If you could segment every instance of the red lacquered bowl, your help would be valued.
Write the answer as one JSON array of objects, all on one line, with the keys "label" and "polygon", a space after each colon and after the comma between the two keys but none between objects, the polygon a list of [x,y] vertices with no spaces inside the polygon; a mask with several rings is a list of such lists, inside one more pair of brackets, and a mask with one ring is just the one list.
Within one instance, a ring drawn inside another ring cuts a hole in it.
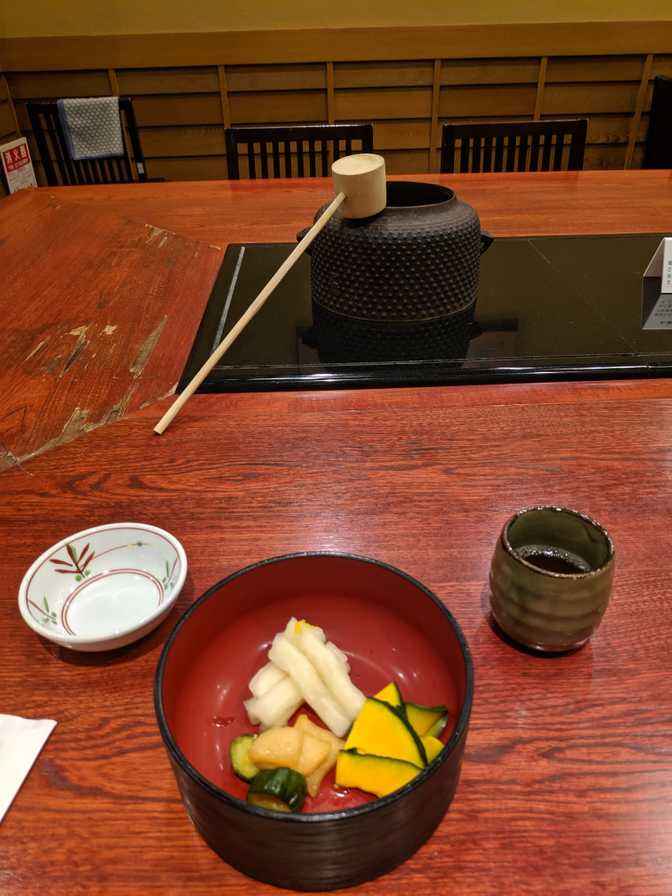
[{"label": "red lacquered bowl", "polygon": [[[182,615],[165,645],[158,665],[155,687],[155,712],[187,811],[204,839],[224,860],[247,875],[278,886],[303,890],[328,890],[354,885],[378,876],[403,862],[430,836],[443,817],[457,786],[473,696],[473,667],[466,640],[454,618],[433,593],[398,569],[372,559],[337,553],[303,553],[269,559],[235,573],[210,589]],[[380,800],[357,790],[337,791],[331,773],[315,800],[308,800],[302,814],[285,814],[256,808],[245,803],[246,785],[231,772],[228,751],[232,737],[251,730],[243,705],[250,677],[265,661],[270,642],[292,615],[320,626],[349,657],[352,679],[366,694],[373,694],[390,681],[397,681],[406,700],[422,704],[446,704],[451,713],[443,751],[415,780]]]}]

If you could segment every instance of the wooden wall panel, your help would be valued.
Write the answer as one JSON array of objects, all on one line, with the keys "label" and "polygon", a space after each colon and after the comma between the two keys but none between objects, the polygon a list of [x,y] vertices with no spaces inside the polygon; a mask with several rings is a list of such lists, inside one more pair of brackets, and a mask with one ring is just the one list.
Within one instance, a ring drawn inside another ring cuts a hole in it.
[{"label": "wooden wall panel", "polygon": [[399,88],[408,87],[431,86],[433,81],[433,64],[428,61],[396,61],[392,62],[358,62],[342,63],[334,65],[334,80],[335,88],[364,88],[387,87]]},{"label": "wooden wall panel", "polygon": [[218,91],[218,80],[216,67],[186,68],[142,69],[120,69],[117,73],[120,95],[172,94],[205,93]]},{"label": "wooden wall panel", "polygon": [[133,101],[136,118],[139,127],[188,125],[222,124],[222,113],[219,94],[188,94],[136,96]]},{"label": "wooden wall panel", "polygon": [[491,84],[496,85],[526,83],[532,83],[536,84],[539,70],[539,58],[529,58],[527,59],[484,59],[466,60],[444,59],[441,70],[441,84],[446,85]]},{"label": "wooden wall panel", "polygon": [[326,88],[326,80],[325,67],[322,63],[311,65],[264,65],[228,66],[226,72],[228,88],[230,92],[261,91],[321,90]]},{"label": "wooden wall panel", "polygon": [[232,124],[259,124],[326,121],[327,116],[326,101],[326,93],[318,91],[288,91],[276,92],[271,91],[251,94],[243,93],[229,93]]},{"label": "wooden wall panel", "polygon": [[614,56],[612,57],[569,57],[553,58],[549,60],[546,78],[547,83],[560,82],[597,82],[626,81],[639,82],[642,68],[642,56]]},{"label": "wooden wall panel", "polygon": [[[441,125],[444,121],[495,120],[585,116],[589,119],[586,167],[619,167],[640,160],[650,102],[649,75],[672,75],[672,22],[649,25],[645,23],[530,27],[469,26],[440,29],[347,29],[347,35],[322,32],[285,32],[281,48],[275,34],[193,35],[182,43],[177,35],[128,36],[113,42],[106,38],[0,41],[0,53],[5,50],[8,84],[22,130],[30,136],[25,106],[27,99],[117,93],[133,97],[150,176],[185,179],[226,177],[224,129],[227,124],[250,125],[359,120],[373,122],[375,148],[385,155],[390,173],[435,170]],[[0,126],[7,123],[0,78]]]},{"label": "wooden wall panel", "polygon": [[431,88],[382,88],[378,89],[344,90],[335,91],[335,115],[336,121],[409,118],[429,118],[431,114]]},{"label": "wooden wall panel", "polygon": [[571,114],[582,115],[594,113],[630,113],[634,111],[639,83],[581,83],[547,84],[544,99],[543,114],[548,115],[567,115]]},{"label": "wooden wall panel", "polygon": [[485,117],[497,119],[513,116],[527,116],[531,118],[534,110],[536,91],[536,87],[524,85],[496,86],[476,86],[446,87],[441,89],[439,105],[439,115],[443,118],[474,118]]},{"label": "wooden wall panel", "polygon": [[96,96],[108,95],[110,91],[110,84],[105,70],[97,71],[33,72],[15,72],[7,73],[7,78],[11,94],[15,100],[26,99]]},{"label": "wooden wall panel", "polygon": [[10,103],[8,100],[0,100],[0,140],[5,138],[10,139],[12,135],[16,135],[16,129],[15,122]]}]

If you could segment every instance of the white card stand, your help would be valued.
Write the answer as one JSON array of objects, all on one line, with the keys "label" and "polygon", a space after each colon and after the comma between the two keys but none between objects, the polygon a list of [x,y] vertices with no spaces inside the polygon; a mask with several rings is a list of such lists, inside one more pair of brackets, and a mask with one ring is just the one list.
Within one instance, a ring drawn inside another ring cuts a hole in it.
[{"label": "white card stand", "polygon": [[672,329],[672,237],[665,237],[661,242],[643,275],[642,292],[642,330],[665,330]]}]

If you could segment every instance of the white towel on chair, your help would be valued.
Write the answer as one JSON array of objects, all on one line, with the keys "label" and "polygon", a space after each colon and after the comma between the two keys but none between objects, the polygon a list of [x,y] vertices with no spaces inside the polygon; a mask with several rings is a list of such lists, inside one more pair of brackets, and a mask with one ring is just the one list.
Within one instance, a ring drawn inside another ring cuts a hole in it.
[{"label": "white towel on chair", "polygon": [[119,157],[124,155],[124,147],[121,126],[118,96],[58,99],[57,103],[59,118],[61,123],[70,157],[75,160],[109,157]]}]

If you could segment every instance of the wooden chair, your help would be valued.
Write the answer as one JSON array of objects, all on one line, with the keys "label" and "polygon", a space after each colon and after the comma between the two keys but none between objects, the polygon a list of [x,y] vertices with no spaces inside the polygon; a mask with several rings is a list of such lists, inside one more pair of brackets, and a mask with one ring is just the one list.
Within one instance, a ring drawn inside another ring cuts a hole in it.
[{"label": "wooden chair", "polygon": [[270,163],[272,163],[272,178],[286,177],[329,176],[332,162],[341,156],[357,152],[373,152],[373,129],[371,124],[361,123],[345,123],[287,126],[249,127],[234,127],[226,130],[226,148],[229,179],[241,179],[238,148],[242,143],[246,148],[248,176],[253,179],[257,177],[257,160],[259,165],[262,178],[269,178]]},{"label": "wooden chair", "polygon": [[[441,172],[547,171],[563,169],[563,156],[567,156],[566,170],[580,170],[583,166],[587,127],[587,119],[566,119],[514,122],[444,124],[441,151]],[[567,137],[571,138],[568,147],[565,142]],[[456,158],[459,153],[459,166]]]},{"label": "wooden chair", "polygon": [[672,168],[672,78],[657,76],[654,81],[654,86],[642,167],[650,169]]},{"label": "wooden chair", "polygon": [[[72,160],[69,156],[58,113],[56,100],[27,103],[27,111],[48,186],[112,183],[127,183],[147,180],[146,169],[131,99],[127,97],[119,97],[119,107],[124,137],[124,156],[86,160]],[[128,150],[128,139],[131,145],[132,158]]]}]

